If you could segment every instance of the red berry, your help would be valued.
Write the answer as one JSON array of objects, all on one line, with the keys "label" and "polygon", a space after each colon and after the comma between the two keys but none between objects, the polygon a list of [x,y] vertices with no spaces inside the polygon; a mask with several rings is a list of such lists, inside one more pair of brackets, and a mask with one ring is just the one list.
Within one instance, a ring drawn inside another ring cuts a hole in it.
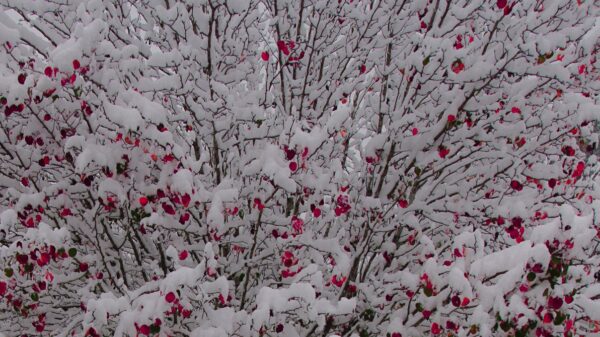
[{"label": "red berry", "polygon": [[22,86],[25,83],[26,79],[27,76],[24,74],[19,74],[18,77],[18,81]]},{"label": "red berry", "polygon": [[294,161],[293,161],[289,163],[289,169],[293,172],[295,172],[297,170],[298,166],[296,162]]},{"label": "red berry", "polygon": [[269,60],[269,56],[268,52],[264,51],[261,53],[261,57],[263,61],[267,61]]},{"label": "red berry", "polygon": [[313,216],[316,217],[320,217],[321,213],[321,210],[319,208],[315,208],[313,211]]},{"label": "red berry", "polygon": [[517,191],[521,191],[523,189],[523,185],[518,181],[516,180],[512,180],[510,184],[511,188]]},{"label": "red berry", "polygon": [[148,325],[143,325],[139,327],[139,332],[144,335],[149,335],[150,333],[150,329]]},{"label": "red berry", "polygon": [[144,196],[143,196],[139,198],[139,203],[143,206],[145,206],[148,202],[148,198]]},{"label": "red berry", "polygon": [[180,252],[179,257],[180,260],[185,260],[188,256],[189,255],[187,251],[185,250],[184,250]]},{"label": "red berry", "polygon": [[165,300],[169,303],[173,303],[175,301],[176,297],[174,293],[173,292],[169,292],[165,297]]},{"label": "red berry", "polygon": [[0,281],[0,296],[4,296],[6,294],[7,290],[7,283],[2,281]]},{"label": "red berry", "polygon": [[438,153],[439,157],[443,159],[444,158],[449,154],[450,150],[443,146],[442,146],[438,149]]},{"label": "red berry", "polygon": [[551,309],[558,310],[562,307],[563,303],[563,299],[559,297],[550,297],[548,300],[548,305]]},{"label": "red berry", "polygon": [[73,60],[72,64],[74,69],[76,70],[80,68],[80,62],[76,59],[74,60]]}]

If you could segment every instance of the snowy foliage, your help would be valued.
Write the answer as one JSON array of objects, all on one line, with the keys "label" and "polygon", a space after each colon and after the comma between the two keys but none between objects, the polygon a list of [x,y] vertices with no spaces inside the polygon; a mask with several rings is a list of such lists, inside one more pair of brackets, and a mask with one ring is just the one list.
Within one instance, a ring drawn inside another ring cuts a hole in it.
[{"label": "snowy foliage", "polygon": [[600,200],[598,153],[600,93],[600,2],[596,0],[128,0],[0,0],[0,269],[0,332],[8,336],[240,336],[389,336],[600,336]]}]

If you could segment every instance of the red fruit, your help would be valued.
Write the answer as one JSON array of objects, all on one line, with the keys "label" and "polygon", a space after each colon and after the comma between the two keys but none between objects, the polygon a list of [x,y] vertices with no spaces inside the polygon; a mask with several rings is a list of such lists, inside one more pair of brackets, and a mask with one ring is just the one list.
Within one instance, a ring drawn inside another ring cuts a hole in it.
[{"label": "red fruit", "polygon": [[191,201],[191,199],[190,195],[186,193],[181,198],[181,202],[184,207],[188,207]]},{"label": "red fruit", "polygon": [[453,62],[451,66],[451,70],[455,73],[458,74],[463,71],[465,67],[461,60],[457,60]]},{"label": "red fruit", "polygon": [[553,315],[551,313],[547,313],[544,315],[543,322],[547,324],[552,322],[553,320]]},{"label": "red fruit", "polygon": [[6,294],[7,290],[7,283],[2,281],[0,281],[0,296],[4,296]]},{"label": "red fruit", "polygon": [[25,83],[26,79],[27,76],[24,74],[19,74],[18,76],[18,80],[19,84],[23,85]]},{"label": "red fruit", "polygon": [[548,300],[548,305],[551,309],[558,310],[562,307],[563,303],[563,299],[559,297],[550,297]]},{"label": "red fruit", "polygon": [[150,329],[148,325],[143,325],[139,327],[139,332],[144,335],[149,335],[150,333]]},{"label": "red fruit", "polygon": [[179,259],[181,260],[185,260],[188,256],[188,252],[185,250],[184,250],[179,253]]},{"label": "red fruit", "polygon": [[166,213],[170,215],[175,215],[176,212],[172,205],[166,203],[162,203],[162,207],[165,212]]},{"label": "red fruit", "polygon": [[449,154],[450,150],[443,146],[440,146],[439,150],[438,148],[438,153],[439,157],[443,159],[444,158]]},{"label": "red fruit", "polygon": [[522,184],[518,181],[514,180],[512,180],[510,184],[511,188],[517,191],[521,191],[523,188]]},{"label": "red fruit", "polygon": [[462,308],[463,307],[467,306],[470,302],[470,299],[467,297],[463,298],[463,299],[461,303]]},{"label": "red fruit", "polygon": [[143,196],[139,198],[139,204],[140,202],[141,206],[143,206],[147,205],[148,201],[148,198],[144,196]]},{"label": "red fruit", "polygon": [[72,215],[72,213],[69,208],[63,208],[60,214],[61,217],[64,217]]},{"label": "red fruit", "polygon": [[72,61],[73,68],[76,70],[80,68],[80,62],[76,59]]},{"label": "red fruit", "polygon": [[429,319],[429,318],[431,315],[431,311],[427,310],[423,310],[422,313],[422,314],[425,319]]},{"label": "red fruit", "polygon": [[408,201],[404,199],[400,199],[402,200],[398,200],[400,201],[398,202],[400,207],[403,208],[407,208],[408,206]]},{"label": "red fruit", "polygon": [[292,149],[287,149],[285,150],[286,154],[286,159],[288,160],[292,160],[296,155],[296,151]]},{"label": "red fruit", "polygon": [[457,118],[453,115],[451,114],[449,115],[448,115],[447,119],[448,123],[451,123],[455,121],[456,119]]},{"label": "red fruit", "polygon": [[288,55],[290,54],[290,52],[287,45],[284,41],[280,40],[277,42],[277,46],[278,48],[283,54]]},{"label": "red fruit", "polygon": [[516,107],[512,107],[511,112],[515,114],[520,114],[521,112],[520,108]]},{"label": "red fruit", "polygon": [[363,74],[366,72],[366,64],[365,66],[364,64],[360,66],[360,73]]},{"label": "red fruit", "polygon": [[561,150],[561,152],[567,156],[573,156],[575,155],[575,151],[573,147],[569,146],[563,146]]},{"label": "red fruit", "polygon": [[569,304],[573,302],[573,296],[569,295],[566,295],[564,298],[565,303]]},{"label": "red fruit", "polygon": [[441,332],[441,330],[438,324],[439,323],[432,323],[431,328],[431,333],[435,335],[440,334]]},{"label": "red fruit", "polygon": [[29,186],[29,182],[28,178],[24,177],[22,177],[21,180],[22,185],[26,187]]},{"label": "red fruit", "polygon": [[186,212],[186,213],[180,216],[179,222],[180,224],[184,224],[189,220],[190,216],[190,214]]},{"label": "red fruit", "polygon": [[461,302],[459,296],[455,295],[451,298],[451,302],[453,306],[458,307],[459,307]]},{"label": "red fruit", "polygon": [[338,278],[337,275],[333,275],[331,281],[332,283],[338,287],[341,287],[345,282],[347,278],[346,277],[342,277]]},{"label": "red fruit", "polygon": [[265,51],[264,50],[261,54],[261,57],[263,61],[268,61],[269,59],[269,53]]},{"label": "red fruit", "polygon": [[549,179],[548,184],[550,188],[554,188],[556,186],[557,182],[558,181],[554,178],[550,178],[552,179]]},{"label": "red fruit", "polygon": [[173,292],[169,292],[165,297],[165,300],[169,303],[173,303],[175,301],[176,297],[174,293]]},{"label": "red fruit", "polygon": [[319,208],[315,208],[313,211],[313,216],[316,217],[320,217],[321,213],[321,210]]},{"label": "red fruit", "polygon": [[278,333],[282,332],[284,329],[284,328],[283,324],[279,323],[281,324],[278,324],[275,330]]},{"label": "red fruit", "polygon": [[16,259],[18,263],[23,265],[27,264],[28,260],[28,256],[24,254],[17,254],[16,257]]},{"label": "red fruit", "polygon": [[296,162],[294,161],[293,161],[289,163],[289,169],[293,172],[295,172],[296,171],[298,166]]},{"label": "red fruit", "polygon": [[572,174],[573,179],[574,178],[576,178],[580,177],[585,169],[585,163],[581,161],[579,161],[575,169]]},{"label": "red fruit", "polygon": [[419,131],[418,128],[413,128],[412,130],[412,134],[413,136],[417,135]]},{"label": "red fruit", "polygon": [[501,9],[505,8],[507,4],[507,0],[497,0],[497,5],[499,9]]},{"label": "red fruit", "polygon": [[51,78],[53,75],[53,71],[52,67],[49,66],[45,68],[44,73],[46,76]]},{"label": "red fruit", "polygon": [[81,272],[85,272],[89,269],[89,265],[87,263],[83,262],[82,261],[79,265],[79,271]]}]

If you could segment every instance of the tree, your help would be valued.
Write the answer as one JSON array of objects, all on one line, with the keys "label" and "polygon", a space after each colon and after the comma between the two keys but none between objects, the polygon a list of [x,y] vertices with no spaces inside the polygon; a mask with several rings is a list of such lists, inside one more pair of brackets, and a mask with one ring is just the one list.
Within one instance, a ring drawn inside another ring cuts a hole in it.
[{"label": "tree", "polygon": [[508,1],[222,0],[68,1],[0,0],[1,98],[4,114],[0,116],[1,225],[0,330],[10,336],[425,336],[589,336],[600,333],[598,235],[598,110],[599,1]]}]

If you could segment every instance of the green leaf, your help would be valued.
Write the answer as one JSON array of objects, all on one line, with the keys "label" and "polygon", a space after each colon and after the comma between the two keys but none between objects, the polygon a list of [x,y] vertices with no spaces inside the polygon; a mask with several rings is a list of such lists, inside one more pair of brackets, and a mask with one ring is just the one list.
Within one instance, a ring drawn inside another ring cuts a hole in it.
[{"label": "green leaf", "polygon": [[423,65],[426,66],[428,63],[429,65],[430,60],[430,56],[427,56],[423,61]]},{"label": "green leaf", "polygon": [[424,309],[423,305],[420,303],[416,303],[416,309],[418,312],[422,312]]},{"label": "green leaf", "polygon": [[529,282],[533,282],[536,278],[536,274],[532,272],[529,272],[527,275],[527,279]]},{"label": "green leaf", "polygon": [[68,251],[68,255],[71,257],[75,257],[77,254],[77,249],[75,248],[70,248]]},{"label": "green leaf", "polygon": [[544,55],[540,55],[537,60],[537,61],[539,64],[544,63],[546,59]]},{"label": "green leaf", "polygon": [[39,300],[39,296],[37,292],[36,294],[35,292],[30,295],[30,296],[33,301],[37,301]]},{"label": "green leaf", "polygon": [[427,297],[431,297],[433,294],[433,289],[431,288],[424,288],[424,293]]},{"label": "green leaf", "polygon": [[123,173],[123,171],[124,173],[126,168],[125,164],[121,163],[117,163],[117,167],[116,165],[117,170],[117,174],[119,174],[119,175]]},{"label": "green leaf", "polygon": [[9,278],[13,276],[14,273],[12,268],[5,268],[4,270],[5,276]]},{"label": "green leaf", "polygon": [[152,334],[156,334],[160,332],[160,326],[158,325],[152,324],[150,327],[150,331]]},{"label": "green leaf", "polygon": [[369,308],[365,310],[361,315],[362,318],[367,321],[373,321],[373,320],[375,317],[375,312],[371,309]]}]

